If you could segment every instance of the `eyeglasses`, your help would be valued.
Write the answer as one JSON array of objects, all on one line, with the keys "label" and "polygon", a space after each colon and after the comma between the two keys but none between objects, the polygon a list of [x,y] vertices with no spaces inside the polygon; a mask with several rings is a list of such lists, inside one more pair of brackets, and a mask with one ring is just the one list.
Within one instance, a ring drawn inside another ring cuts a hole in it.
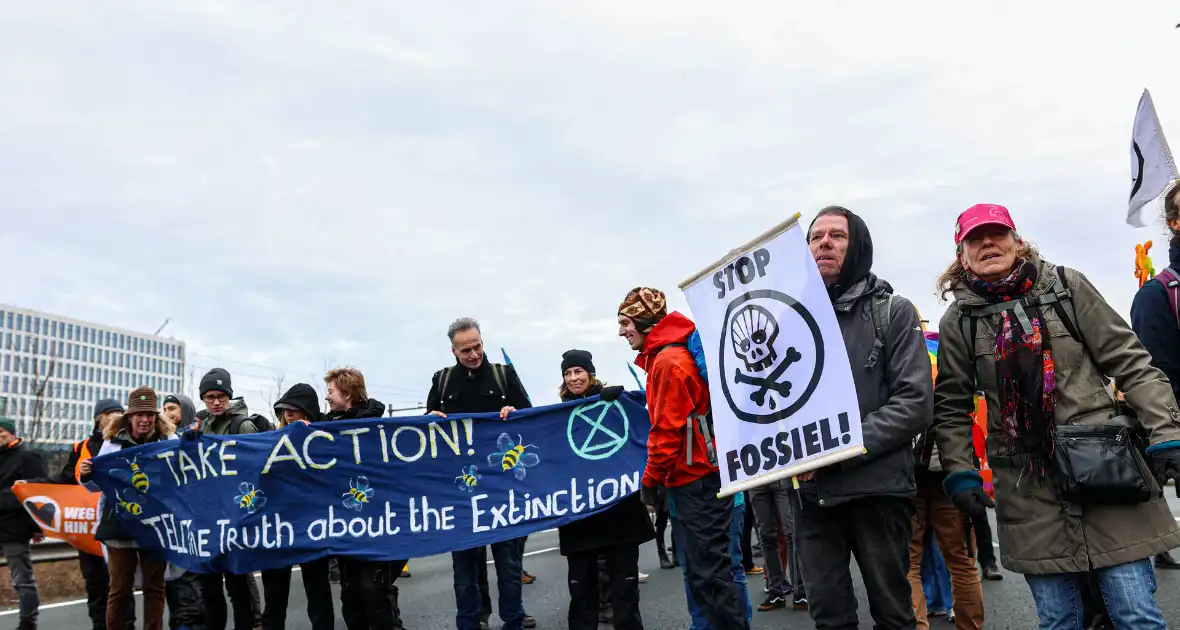
[{"label": "eyeglasses", "polygon": [[230,399],[224,394],[209,394],[201,398],[206,403],[226,402]]}]

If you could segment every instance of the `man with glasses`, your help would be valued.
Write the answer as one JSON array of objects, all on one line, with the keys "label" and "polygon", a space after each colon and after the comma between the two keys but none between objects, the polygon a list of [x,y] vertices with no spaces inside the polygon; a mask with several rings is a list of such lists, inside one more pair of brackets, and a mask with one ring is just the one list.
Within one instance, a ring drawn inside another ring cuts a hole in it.
[{"label": "man with glasses", "polygon": [[[233,395],[231,375],[223,368],[214,368],[201,378],[199,389],[200,395],[208,413],[207,418],[201,423],[199,432],[215,435],[231,435],[258,433],[263,422],[249,413],[242,399],[231,400]],[[206,608],[206,623],[208,630],[226,630],[228,621],[228,614],[224,591],[228,591],[229,597],[234,609],[233,626],[236,630],[247,630],[255,627],[258,616],[251,592],[252,575],[237,575],[229,573],[202,574],[202,594]]]}]

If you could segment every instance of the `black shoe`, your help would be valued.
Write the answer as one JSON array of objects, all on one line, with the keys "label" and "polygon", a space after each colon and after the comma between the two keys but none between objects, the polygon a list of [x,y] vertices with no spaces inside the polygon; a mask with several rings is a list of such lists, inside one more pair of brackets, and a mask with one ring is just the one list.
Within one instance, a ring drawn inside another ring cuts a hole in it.
[{"label": "black shoe", "polygon": [[776,593],[773,593],[768,595],[768,596],[764,602],[758,606],[758,610],[764,612],[778,609],[782,609],[786,607],[786,600],[783,596]]},{"label": "black shoe", "polygon": [[1004,579],[1001,571],[994,565],[990,565],[983,568],[983,579],[991,581],[1001,581]]},{"label": "black shoe", "polygon": [[531,629],[536,628],[537,623],[534,617],[528,615],[524,615],[522,622],[522,627],[526,629]]},{"label": "black shoe", "polygon": [[1175,570],[1180,569],[1180,561],[1178,561],[1171,556],[1169,551],[1155,556],[1155,565],[1156,569],[1162,569]]},{"label": "black shoe", "polygon": [[808,601],[806,597],[802,595],[798,595],[793,598],[793,609],[799,611],[804,611],[809,609]]}]

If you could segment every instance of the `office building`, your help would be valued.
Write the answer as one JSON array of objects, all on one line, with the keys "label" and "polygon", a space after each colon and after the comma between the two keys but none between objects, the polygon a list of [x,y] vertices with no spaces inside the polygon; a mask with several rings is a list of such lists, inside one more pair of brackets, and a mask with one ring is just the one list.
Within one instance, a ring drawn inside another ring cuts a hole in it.
[{"label": "office building", "polygon": [[101,398],[116,398],[125,404],[129,391],[145,384],[164,394],[182,391],[185,357],[185,343],[175,339],[144,334],[27,309],[0,304],[0,414],[16,420],[19,435],[38,448],[62,448],[90,434],[93,424],[93,405]]}]

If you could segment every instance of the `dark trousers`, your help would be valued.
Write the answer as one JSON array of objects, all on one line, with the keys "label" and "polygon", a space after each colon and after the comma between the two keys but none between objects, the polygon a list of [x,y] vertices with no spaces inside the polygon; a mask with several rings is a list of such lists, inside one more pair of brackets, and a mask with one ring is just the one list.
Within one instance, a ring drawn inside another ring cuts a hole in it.
[{"label": "dark trousers", "polygon": [[858,628],[857,607],[850,570],[850,559],[854,556],[861,571],[875,629],[881,630],[915,630],[916,623],[907,576],[910,563],[909,552],[913,506],[908,498],[880,497],[854,500],[831,507],[822,507],[806,499],[796,514],[797,532],[805,581],[809,598],[809,611],[817,630],[854,630]]},{"label": "dark trousers", "polygon": [[[669,515],[666,503],[666,489],[660,489],[656,507],[655,508],[656,516],[655,528],[656,532],[656,546],[659,559],[663,560],[667,558],[667,547],[665,544],[665,534],[669,521]],[[671,540],[672,553],[672,557],[675,558],[676,544],[674,535]]]},{"label": "dark trousers", "polygon": [[[521,544],[515,539],[492,544],[491,549],[496,568],[499,600],[499,614],[504,623],[503,630],[521,630],[524,613],[522,602],[521,563]],[[456,602],[456,626],[458,630],[478,630],[480,625],[481,597],[479,582],[479,572],[481,565],[486,569],[486,548],[475,548],[452,553],[453,577]]]},{"label": "dark trousers", "polygon": [[[329,557],[301,564],[301,577],[307,601],[307,614],[312,630],[332,630],[334,626],[334,614],[329,565]],[[285,627],[289,598],[292,571],[291,567],[261,572],[265,604],[262,625],[264,630],[281,630]]]},{"label": "dark trousers", "polygon": [[598,614],[600,598],[598,560],[601,555],[604,559],[609,577],[610,591],[610,601],[613,613],[612,624],[616,630],[642,630],[643,626],[639,606],[638,566],[639,550],[638,545],[624,545],[578,552],[568,555],[568,583],[571,600],[568,615],[568,629],[573,630],[596,630],[598,626]]},{"label": "dark trousers", "polygon": [[196,574],[187,572],[181,576],[165,583],[165,595],[169,616],[168,622],[170,630],[178,630],[182,628],[189,630],[205,630],[205,610],[201,593],[201,584],[200,577]]},{"label": "dark trousers", "polygon": [[[805,596],[799,553],[794,532],[794,507],[788,481],[777,481],[749,490],[746,505],[751,505],[757,520],[758,534],[761,541],[768,593],[781,596],[793,594],[797,597]],[[786,546],[787,567],[784,567],[779,542],[780,530]]]},{"label": "dark trousers", "polygon": [[338,557],[341,576],[341,607],[346,627],[350,630],[387,630],[401,626],[398,602],[398,590],[395,583],[407,561],[370,561],[347,557]]},{"label": "dark trousers", "polygon": [[255,616],[249,585],[254,579],[253,575],[237,575],[229,573],[201,574],[201,592],[206,608],[206,625],[209,630],[226,630],[228,621],[227,593],[233,609],[234,630],[252,630],[255,625]]},{"label": "dark trousers", "polygon": [[478,583],[480,591],[480,613],[483,619],[489,618],[493,611],[490,595],[488,575],[487,558],[487,546],[478,549],[479,558],[478,571]]},{"label": "dark trousers", "polygon": [[976,541],[976,558],[980,566],[985,567],[995,567],[997,563],[990,524],[986,514],[971,519]]},{"label": "dark trousers", "polygon": [[749,492],[746,492],[744,501],[745,511],[745,516],[742,531],[741,548],[743,556],[742,563],[743,569],[748,572],[754,569],[755,565],[751,546],[752,542],[752,535],[755,518],[750,498]]},{"label": "dark trousers", "polygon": [[[106,610],[109,591],[109,576],[107,564],[104,558],[79,551],[79,565],[85,584],[88,612],[94,630],[106,630]],[[132,618],[132,624],[135,618],[133,613]]]},{"label": "dark trousers", "polygon": [[691,592],[712,630],[748,630],[749,626],[739,590],[735,583],[730,553],[730,528],[734,513],[734,501],[731,497],[717,498],[720,487],[720,475],[713,473],[683,486],[668,488],[670,498],[674,505],[675,515],[672,519],[673,534],[683,546],[684,570]]}]

